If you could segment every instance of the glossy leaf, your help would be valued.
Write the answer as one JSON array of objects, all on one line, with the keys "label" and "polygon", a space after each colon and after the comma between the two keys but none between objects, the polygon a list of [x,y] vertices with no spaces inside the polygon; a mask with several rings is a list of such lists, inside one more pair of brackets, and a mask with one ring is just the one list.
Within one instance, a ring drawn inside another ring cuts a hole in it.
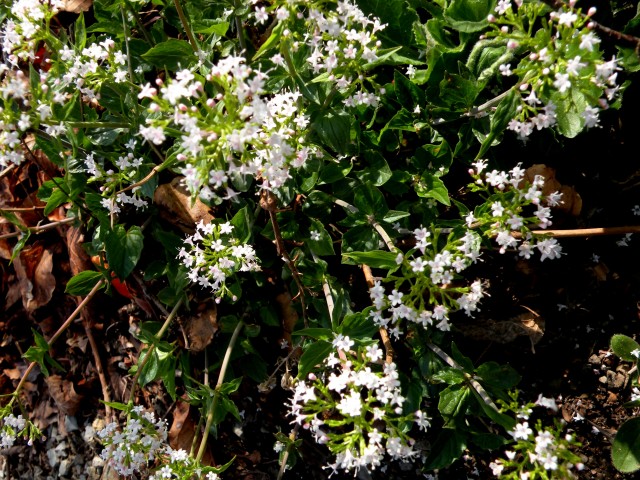
[{"label": "glossy leaf", "polygon": [[64,292],[70,295],[83,296],[89,293],[102,278],[104,278],[103,274],[96,271],[89,270],[78,273],[67,282]]},{"label": "glossy leaf", "polygon": [[326,341],[318,341],[305,348],[303,354],[301,355],[298,367],[298,378],[306,378],[307,374],[311,372],[318,365],[325,359],[334,348],[332,344]]},{"label": "glossy leaf", "polygon": [[634,472],[640,469],[640,416],[629,420],[622,425],[618,431],[614,439],[611,452],[613,464],[618,471],[625,473],[629,473]]},{"label": "glossy leaf", "polygon": [[640,344],[634,340],[632,338],[622,334],[617,334],[612,337],[610,342],[611,348],[616,355],[626,361],[635,362],[639,362],[639,357],[631,353],[637,350],[640,355]]}]

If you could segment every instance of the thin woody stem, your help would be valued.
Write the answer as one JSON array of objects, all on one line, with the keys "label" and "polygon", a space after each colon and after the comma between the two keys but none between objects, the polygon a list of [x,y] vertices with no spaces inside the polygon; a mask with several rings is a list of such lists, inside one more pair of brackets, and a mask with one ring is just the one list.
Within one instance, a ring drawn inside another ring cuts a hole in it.
[{"label": "thin woody stem", "polygon": [[[65,321],[48,341],[48,345],[51,346],[66,330],[72,323],[86,305],[100,289],[104,286],[105,280],[100,280],[80,303],[70,316]],[[29,374],[37,364],[37,362],[32,362],[27,368],[13,394],[17,395],[23,387]]]},{"label": "thin woody stem", "polygon": [[[42,233],[44,231],[49,230],[61,225],[65,224],[70,223],[77,219],[74,217],[70,217],[65,219],[40,226],[32,227],[27,227],[27,231],[28,230],[33,233],[38,234]],[[19,236],[23,234],[23,231],[19,231],[7,234],[0,235],[0,240]]]}]

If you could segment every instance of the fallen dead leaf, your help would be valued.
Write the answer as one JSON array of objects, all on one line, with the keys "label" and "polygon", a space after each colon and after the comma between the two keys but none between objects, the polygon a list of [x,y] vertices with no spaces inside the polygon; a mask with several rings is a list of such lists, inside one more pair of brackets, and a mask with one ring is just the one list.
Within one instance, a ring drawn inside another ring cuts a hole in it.
[{"label": "fallen dead leaf", "polygon": [[42,246],[37,244],[33,246],[24,249],[14,261],[14,267],[20,285],[23,303],[24,308],[29,312],[33,312],[38,308],[47,304],[52,297],[55,289],[56,283],[55,277],[52,273],[53,265],[53,255],[50,250],[45,250]]},{"label": "fallen dead leaf", "polygon": [[199,352],[205,349],[211,342],[215,334],[218,330],[217,317],[217,309],[214,305],[192,316],[185,322],[184,326],[189,342],[188,349],[195,352]]},{"label": "fallen dead leaf", "polygon": [[83,397],[76,393],[73,383],[64,379],[58,375],[51,375],[45,379],[52,397],[56,403],[60,411],[67,415],[73,416],[77,413]]},{"label": "fallen dead leaf", "polygon": [[543,196],[547,196],[555,192],[559,192],[562,194],[561,203],[555,208],[568,213],[574,216],[578,216],[582,208],[582,200],[580,196],[574,188],[569,186],[563,185],[555,178],[556,170],[543,164],[535,164],[527,169],[525,173],[524,182],[533,183],[535,176],[540,175],[544,178],[544,185],[542,189]]},{"label": "fallen dead leaf", "polygon": [[87,12],[92,6],[93,0],[65,0],[61,10],[68,12],[75,13]]},{"label": "fallen dead leaf", "polygon": [[154,203],[161,207],[159,210],[162,217],[176,226],[186,233],[192,233],[194,230],[194,225],[199,222],[209,223],[214,217],[210,214],[209,209],[202,201],[198,199],[192,204],[190,195],[185,186],[181,183],[184,177],[176,177],[170,183],[161,185],[156,190],[154,194]]},{"label": "fallen dead leaf", "polygon": [[[190,451],[196,431],[197,424],[190,412],[190,405],[185,401],[178,401],[173,412],[173,420],[168,435],[169,445],[176,450],[182,449]],[[202,463],[205,465],[213,465],[213,458],[208,448],[203,457]]]},{"label": "fallen dead leaf", "polygon": [[511,342],[520,336],[528,336],[531,343],[532,352],[535,353],[535,346],[542,338],[544,334],[545,322],[543,318],[538,315],[531,312],[527,312],[516,316],[506,320],[497,321],[492,319],[480,320],[477,323],[461,325],[460,327],[463,334],[471,338],[484,341],[494,341],[502,344]]}]

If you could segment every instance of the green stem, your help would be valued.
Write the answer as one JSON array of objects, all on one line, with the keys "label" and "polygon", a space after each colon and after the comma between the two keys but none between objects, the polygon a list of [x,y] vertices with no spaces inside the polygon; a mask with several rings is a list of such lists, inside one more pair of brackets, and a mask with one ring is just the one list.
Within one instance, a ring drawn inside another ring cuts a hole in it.
[{"label": "green stem", "polygon": [[195,38],[193,34],[189,25],[188,20],[181,5],[180,0],[174,0],[174,5],[189,41],[195,54],[198,55],[199,53],[199,49]]},{"label": "green stem", "polygon": [[126,7],[129,12],[133,17],[140,31],[146,40],[151,46],[155,46],[155,42],[146,29],[140,18],[138,14],[128,1],[125,3]]},{"label": "green stem", "polygon": [[127,128],[132,128],[131,124],[123,122],[110,122],[88,121],[81,121],[77,122],[67,122],[67,125],[72,128]]},{"label": "green stem", "polygon": [[[243,32],[244,32],[242,23],[240,18],[238,15],[234,15],[238,39],[242,52],[246,51],[246,44]],[[237,9],[238,7],[238,0],[234,0],[234,8]]]},{"label": "green stem", "polygon": [[[139,364],[133,380],[128,402],[129,404],[133,402],[135,397],[135,393],[140,375],[156,346],[155,344],[151,344],[149,347],[147,352],[143,359]],[[165,321],[161,328],[154,337],[155,340],[160,340],[177,314],[178,310],[182,306],[183,300],[182,297],[176,304]]]},{"label": "green stem", "polygon": [[214,414],[218,404],[219,394],[219,390],[224,381],[227,369],[229,365],[231,354],[241,330],[244,325],[244,321],[240,320],[235,328],[224,356],[215,390],[215,395],[207,414],[206,424],[195,461],[199,463],[204,454],[210,429],[213,422]]},{"label": "green stem", "polygon": [[123,28],[126,52],[127,56],[127,61],[129,77],[131,83],[134,84],[134,78],[132,65],[130,52],[129,47],[129,38],[127,25],[124,10],[122,6],[120,8]]}]

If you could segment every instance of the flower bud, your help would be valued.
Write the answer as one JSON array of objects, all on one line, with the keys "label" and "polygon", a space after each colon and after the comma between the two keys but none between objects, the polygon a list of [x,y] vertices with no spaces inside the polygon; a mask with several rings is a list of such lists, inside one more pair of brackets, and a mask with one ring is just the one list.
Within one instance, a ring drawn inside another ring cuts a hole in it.
[{"label": "flower bud", "polygon": [[587,17],[590,17],[594,15],[597,11],[596,7],[590,7],[587,13]]},{"label": "flower bud", "polygon": [[490,23],[494,23],[496,21],[496,17],[492,14],[489,14],[487,18],[487,21]]}]

